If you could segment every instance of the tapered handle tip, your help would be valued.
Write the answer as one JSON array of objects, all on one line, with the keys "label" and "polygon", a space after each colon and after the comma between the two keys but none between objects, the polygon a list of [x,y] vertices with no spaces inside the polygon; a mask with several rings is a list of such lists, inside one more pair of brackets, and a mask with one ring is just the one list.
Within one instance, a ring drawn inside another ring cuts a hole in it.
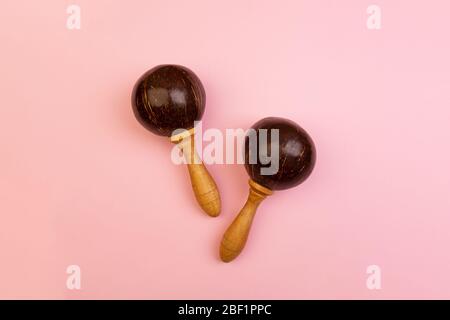
[{"label": "tapered handle tip", "polygon": [[220,257],[222,261],[227,263],[232,261],[240,254],[241,250],[236,250],[230,249],[230,243],[226,243],[228,242],[226,238],[224,237],[222,240],[220,247]]},{"label": "tapered handle tip", "polygon": [[221,209],[221,204],[220,195],[216,187],[215,187],[207,193],[205,194],[197,195],[197,199],[204,212],[208,214],[208,215],[212,217],[216,217],[220,215]]}]

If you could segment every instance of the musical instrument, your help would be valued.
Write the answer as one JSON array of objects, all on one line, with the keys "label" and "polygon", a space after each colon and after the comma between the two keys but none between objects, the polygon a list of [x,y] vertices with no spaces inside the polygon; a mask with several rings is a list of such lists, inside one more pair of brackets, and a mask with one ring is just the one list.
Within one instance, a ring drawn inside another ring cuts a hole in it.
[{"label": "musical instrument", "polygon": [[202,209],[210,216],[215,217],[219,215],[221,207],[220,196],[216,184],[197,154],[194,144],[194,121],[198,121],[202,118],[205,108],[205,90],[199,78],[188,68],[178,65],[160,65],[151,69],[141,76],[134,86],[132,97],[132,107],[137,120],[149,131],[157,135],[169,137],[171,142],[178,144],[184,155],[186,160],[193,190],[196,198]]},{"label": "musical instrument", "polygon": [[[249,183],[250,187],[247,202],[224,234],[220,248],[220,257],[225,262],[230,262],[238,256],[245,246],[256,210],[262,201],[274,191],[283,190],[297,186],[305,180],[311,173],[314,167],[316,159],[316,151],[313,141],[306,131],[293,121],[286,119],[274,117],[269,117],[261,120],[254,124],[245,139],[245,167],[250,178]],[[273,168],[274,164],[279,165]],[[269,164],[268,159],[271,159]]]}]

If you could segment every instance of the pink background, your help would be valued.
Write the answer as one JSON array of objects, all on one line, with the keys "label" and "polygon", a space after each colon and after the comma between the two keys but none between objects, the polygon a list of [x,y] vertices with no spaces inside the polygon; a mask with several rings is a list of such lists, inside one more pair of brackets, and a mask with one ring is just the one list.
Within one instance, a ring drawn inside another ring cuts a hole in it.
[{"label": "pink background", "polygon": [[[0,7],[1,74],[0,117],[0,298],[203,298],[298,298],[450,298],[450,217],[450,126],[450,32],[449,1],[364,0],[320,1],[199,1],[146,1],[76,0],[81,9],[81,30],[70,31],[66,27],[68,1],[31,1],[5,0]],[[247,128],[264,116],[289,117],[302,125],[314,138],[318,151],[318,163],[312,176],[300,187],[272,195],[260,208],[245,252],[230,265],[219,261],[218,248],[222,234],[245,201],[248,187],[246,173],[242,165],[209,165],[224,199],[221,217],[210,219],[199,210],[191,192],[186,169],[170,162],[171,143],[144,130],[131,113],[130,96],[135,80],[146,70],[163,62],[187,65],[202,79],[208,96],[203,128]],[[66,289],[66,266],[78,264],[82,271],[82,290]],[[374,263],[382,269],[382,290],[366,289],[366,268]],[[382,9],[382,30],[367,30],[367,7],[375,3]]]}]

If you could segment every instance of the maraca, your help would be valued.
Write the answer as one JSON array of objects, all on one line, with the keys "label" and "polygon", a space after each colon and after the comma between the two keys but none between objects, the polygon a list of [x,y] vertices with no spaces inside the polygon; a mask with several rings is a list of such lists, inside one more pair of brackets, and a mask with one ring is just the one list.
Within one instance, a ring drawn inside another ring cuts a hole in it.
[{"label": "maraca", "polygon": [[[177,65],[160,65],[151,69],[141,76],[134,87],[132,95],[132,104],[134,113],[138,121],[147,129],[157,135],[170,137],[171,142],[177,143],[186,158],[193,191],[198,202],[204,211],[209,215],[215,217],[219,215],[221,206],[219,193],[216,184],[196,153],[194,145],[194,122],[201,119],[205,109],[205,90],[199,79],[192,71],[185,67]],[[181,133],[173,134],[177,129],[184,129]]]},{"label": "maraca", "polygon": [[[229,262],[236,258],[244,248],[256,210],[260,203],[275,190],[282,190],[294,187],[303,182],[311,173],[315,165],[316,153],[314,144],[307,132],[294,122],[290,120],[276,117],[269,117],[258,121],[246,135],[244,148],[245,154],[245,168],[250,177],[249,183],[250,187],[248,198],[244,206],[225,233],[222,240],[220,250],[220,257],[225,262]],[[269,149],[271,160],[279,165],[269,169],[269,162],[260,154],[268,154]]]}]

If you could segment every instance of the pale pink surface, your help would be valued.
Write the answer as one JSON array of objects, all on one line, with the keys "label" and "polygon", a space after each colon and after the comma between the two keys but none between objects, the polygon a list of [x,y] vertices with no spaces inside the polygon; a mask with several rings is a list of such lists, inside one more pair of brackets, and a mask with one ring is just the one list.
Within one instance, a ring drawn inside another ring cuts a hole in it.
[{"label": "pale pink surface", "polygon": [[[65,29],[69,1],[2,1],[0,23],[1,58],[0,63],[0,298],[270,298],[450,298],[449,216],[450,212],[450,82],[449,1],[376,1],[382,10],[382,30],[372,32],[366,28],[366,8],[374,2],[357,0],[335,1],[146,1],[77,0],[82,10],[82,29],[76,32]],[[191,193],[186,169],[170,162],[171,143],[144,130],[131,113],[130,96],[135,80],[150,67],[164,63],[184,64],[194,70],[203,81],[208,97],[203,127],[247,128],[265,115],[289,117],[302,125],[314,138],[319,154],[314,174],[300,187],[274,194],[260,207],[246,251],[232,264],[223,264],[217,256],[221,235],[245,201],[247,190],[247,175],[242,165],[209,165],[220,189],[223,201],[222,215],[214,220],[201,213]],[[82,268],[82,291],[67,290],[65,268],[74,263]],[[371,291],[366,288],[366,266],[375,264],[382,268],[382,289]]]}]

